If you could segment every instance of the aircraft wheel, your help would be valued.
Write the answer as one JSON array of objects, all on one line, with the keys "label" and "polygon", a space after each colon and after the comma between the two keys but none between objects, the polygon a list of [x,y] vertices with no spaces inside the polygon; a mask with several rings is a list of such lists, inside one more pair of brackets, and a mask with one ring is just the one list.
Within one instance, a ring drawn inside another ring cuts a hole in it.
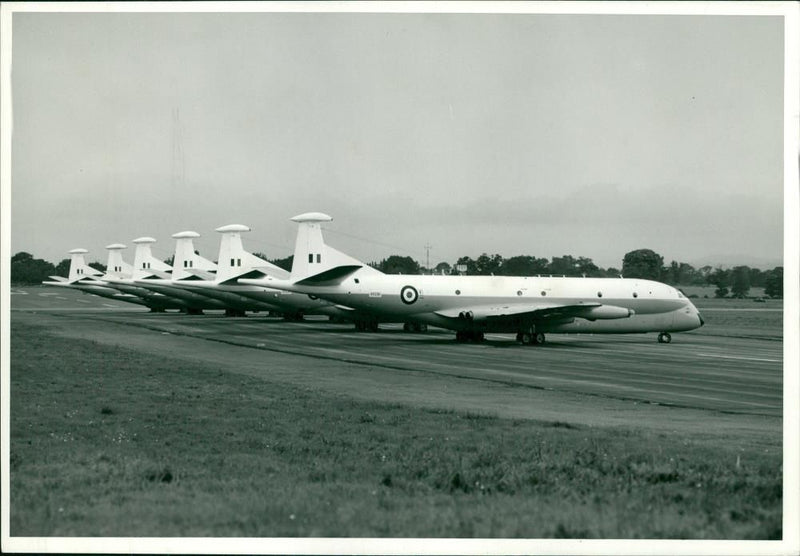
[{"label": "aircraft wheel", "polygon": [[472,340],[475,342],[482,342],[486,339],[483,332],[474,332],[472,335]]},{"label": "aircraft wheel", "polygon": [[414,331],[421,332],[427,332],[428,327],[427,324],[423,324],[417,324],[416,326],[416,330]]},{"label": "aircraft wheel", "polygon": [[523,332],[518,334],[519,342],[520,340],[523,345],[529,345],[533,344],[533,336],[532,334],[527,332]]},{"label": "aircraft wheel", "polygon": [[545,336],[543,333],[539,332],[540,333],[535,333],[533,337],[533,343],[536,344],[544,344],[545,342]]},{"label": "aircraft wheel", "polygon": [[412,329],[412,324],[408,323],[404,323],[403,328],[404,332],[410,332],[414,329]]},{"label": "aircraft wheel", "polygon": [[369,322],[367,328],[370,332],[378,332],[379,330],[379,326],[378,322],[374,321],[373,322]]},{"label": "aircraft wheel", "polygon": [[361,332],[365,330],[365,323],[361,321],[355,321],[355,330],[359,332]]},{"label": "aircraft wheel", "polygon": [[457,331],[456,334],[456,340],[459,342],[465,342],[469,339],[468,337],[468,333],[463,331]]},{"label": "aircraft wheel", "polygon": [[663,332],[658,335],[658,342],[661,343],[670,343],[671,341],[671,336],[668,332]]}]

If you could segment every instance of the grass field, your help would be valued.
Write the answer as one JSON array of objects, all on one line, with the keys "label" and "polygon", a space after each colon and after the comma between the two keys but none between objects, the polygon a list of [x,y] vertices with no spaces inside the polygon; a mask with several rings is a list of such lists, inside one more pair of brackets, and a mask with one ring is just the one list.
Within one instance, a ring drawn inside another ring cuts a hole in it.
[{"label": "grass field", "polygon": [[504,419],[475,414],[436,411],[366,402],[236,374],[214,366],[155,357],[135,351],[49,335],[44,328],[11,322],[11,536],[262,536],[451,537],[777,539],[781,537],[782,463],[780,451],[718,437],[699,439],[634,429],[587,427],[564,423]]}]

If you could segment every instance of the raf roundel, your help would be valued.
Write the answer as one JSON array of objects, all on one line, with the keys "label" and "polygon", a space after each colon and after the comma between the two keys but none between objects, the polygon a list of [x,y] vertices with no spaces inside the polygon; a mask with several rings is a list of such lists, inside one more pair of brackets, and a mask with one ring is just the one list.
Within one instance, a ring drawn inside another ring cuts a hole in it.
[{"label": "raf roundel", "polygon": [[412,304],[416,302],[419,296],[418,291],[412,286],[404,286],[401,290],[400,295],[402,302],[408,305]]}]

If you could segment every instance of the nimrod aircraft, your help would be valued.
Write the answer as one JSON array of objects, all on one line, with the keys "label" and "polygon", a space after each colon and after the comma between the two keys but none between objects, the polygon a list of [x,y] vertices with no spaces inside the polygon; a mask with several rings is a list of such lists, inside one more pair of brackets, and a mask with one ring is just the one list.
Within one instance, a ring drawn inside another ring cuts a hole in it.
[{"label": "nimrod aircraft", "polygon": [[44,281],[43,284],[70,288],[102,297],[147,306],[155,310],[162,310],[168,308],[184,308],[175,300],[156,295],[146,290],[138,289],[124,291],[109,282],[109,279],[115,279],[125,276],[130,277],[132,270],[131,266],[123,261],[120,251],[126,247],[121,244],[113,244],[106,247],[109,252],[107,268],[105,273],[95,269],[85,263],[84,255],[89,252],[85,249],[74,249],[69,252],[71,256],[68,277],[51,276],[52,281]]},{"label": "nimrod aircraft", "polygon": [[261,281],[241,280],[245,283],[269,283],[270,287],[305,293],[374,314],[381,319],[423,323],[456,331],[458,341],[482,340],[485,332],[516,333],[517,340],[524,344],[543,344],[546,333],[591,333],[614,334],[658,332],[658,342],[669,344],[672,332],[688,331],[703,326],[703,319],[693,304],[674,288],[658,282],[642,279],[542,277],[396,275],[384,275],[325,244],[320,225],[333,219],[322,213],[306,213],[291,219],[299,224],[293,270],[289,281],[270,278]]},{"label": "nimrod aircraft", "polygon": [[289,275],[286,271],[244,250],[241,240],[241,233],[251,229],[246,226],[235,224],[216,228],[221,235],[218,264],[199,256],[194,250],[193,239],[201,236],[197,233],[190,231],[180,232],[173,235],[176,240],[173,274],[162,279],[138,280],[137,284],[170,294],[198,296],[204,298],[218,308],[224,308],[227,314],[233,316],[243,316],[247,310],[257,311],[261,310],[280,311],[287,310],[286,306],[275,302],[275,297],[282,297],[285,292],[272,289],[272,295],[265,294],[262,288],[247,286],[236,287],[236,279],[241,276],[264,276],[268,273],[284,276]]},{"label": "nimrod aircraft", "polygon": [[222,301],[239,309],[228,310],[228,314],[242,314],[244,310],[269,310],[283,313],[287,318],[296,319],[306,314],[326,315],[341,318],[353,318],[354,311],[314,297],[280,290],[239,283],[237,279],[271,276],[281,279],[288,279],[289,272],[244,250],[241,234],[251,231],[250,227],[239,224],[232,224],[215,229],[221,236],[218,260],[213,270],[203,269],[209,262],[200,260],[194,252],[192,244],[185,241],[191,232],[182,232],[181,247],[176,246],[175,262],[177,269],[173,271],[171,286],[187,290]]},{"label": "nimrod aircraft", "polygon": [[107,286],[142,298],[151,309],[159,311],[172,308],[188,312],[198,312],[202,310],[205,298],[173,295],[169,292],[165,293],[137,285],[137,280],[148,279],[155,279],[165,276],[169,276],[172,271],[172,267],[152,255],[151,246],[157,240],[151,237],[142,237],[132,240],[136,246],[133,268],[122,263],[120,254],[120,267],[112,263],[111,252],[107,272],[103,279]]},{"label": "nimrod aircraft", "polygon": [[228,299],[223,300],[199,293],[182,285],[181,280],[204,280],[196,275],[201,272],[203,277],[209,277],[213,280],[217,265],[196,253],[193,244],[193,239],[201,236],[197,232],[186,231],[173,234],[176,244],[173,266],[169,271],[152,268],[148,268],[144,275],[135,276],[131,285],[149,290],[171,297],[179,299],[190,306],[187,312],[197,314],[201,313],[205,309],[217,309],[224,310],[229,314],[241,314],[246,308],[238,296],[230,295]]}]

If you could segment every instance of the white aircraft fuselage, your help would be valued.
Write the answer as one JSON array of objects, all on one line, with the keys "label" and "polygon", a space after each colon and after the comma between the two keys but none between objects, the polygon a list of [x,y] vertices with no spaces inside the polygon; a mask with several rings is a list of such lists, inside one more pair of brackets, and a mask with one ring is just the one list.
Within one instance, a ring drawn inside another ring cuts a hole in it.
[{"label": "white aircraft fuselage", "polygon": [[357,271],[337,285],[292,284],[284,281],[274,286],[313,295],[385,318],[393,317],[459,331],[518,333],[522,331],[574,333],[631,333],[688,331],[702,326],[703,321],[694,305],[675,288],[658,282],[640,279],[603,278],[403,275],[364,275]]}]

